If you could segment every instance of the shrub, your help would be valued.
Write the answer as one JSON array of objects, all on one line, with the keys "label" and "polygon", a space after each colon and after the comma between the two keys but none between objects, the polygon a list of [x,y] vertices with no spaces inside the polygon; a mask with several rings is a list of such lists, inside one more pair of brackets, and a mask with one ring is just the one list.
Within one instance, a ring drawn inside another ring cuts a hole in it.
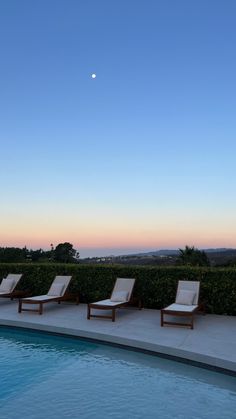
[{"label": "shrub", "polygon": [[205,301],[208,313],[221,314],[236,315],[236,268],[224,268],[192,267],[186,266],[178,267],[154,266],[156,267],[138,266],[108,265],[56,264],[52,263],[46,264],[30,264],[26,263],[18,264],[5,263],[0,265],[0,278],[5,277],[9,273],[23,273],[23,277],[19,284],[18,288],[24,290],[30,290],[34,295],[43,294],[47,292],[53,279],[57,275],[72,275],[72,280],[69,289],[72,293],[79,291],[81,302],[91,302],[109,297],[115,281],[116,277],[134,277],[136,280],[134,291],[134,296],[141,298],[145,307],[150,308],[159,309],[173,302],[174,302],[178,280],[197,280],[201,281],[200,300]]}]

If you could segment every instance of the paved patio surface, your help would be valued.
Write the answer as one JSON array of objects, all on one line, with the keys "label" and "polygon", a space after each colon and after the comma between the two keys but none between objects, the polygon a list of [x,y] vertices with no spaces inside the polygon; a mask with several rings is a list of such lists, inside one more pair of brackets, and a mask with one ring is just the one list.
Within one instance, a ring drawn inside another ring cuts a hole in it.
[{"label": "paved patio surface", "polygon": [[27,312],[17,313],[18,302],[0,299],[0,325],[16,326],[52,332],[67,334],[80,337],[90,338],[112,343],[135,347],[139,349],[143,349],[207,364],[213,366],[236,372],[236,317],[213,315],[196,315],[194,329],[168,326],[160,328],[160,312],[156,310],[144,309],[140,311],[132,308],[118,310],[115,323],[107,319],[95,319],[87,320],[86,315],[87,306],[83,304],[77,305],[70,303],[50,303],[46,304],[43,315]]}]

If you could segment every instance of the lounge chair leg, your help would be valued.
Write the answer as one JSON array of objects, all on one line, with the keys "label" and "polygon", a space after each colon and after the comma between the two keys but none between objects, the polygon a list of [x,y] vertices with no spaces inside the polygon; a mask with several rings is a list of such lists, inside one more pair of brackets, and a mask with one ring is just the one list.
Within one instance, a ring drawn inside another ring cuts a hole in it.
[{"label": "lounge chair leg", "polygon": [[115,309],[113,309],[112,312],[112,322],[115,322]]},{"label": "lounge chair leg", "polygon": [[89,321],[90,317],[90,307],[88,304],[87,309],[87,318]]},{"label": "lounge chair leg", "polygon": [[191,329],[195,328],[193,326],[193,316],[191,316]]},{"label": "lounge chair leg", "polygon": [[138,309],[141,310],[142,310],[143,304],[142,305],[142,301],[140,298],[138,301]]},{"label": "lounge chair leg", "polygon": [[19,300],[18,311],[18,313],[21,313],[22,309],[22,302],[23,301]]},{"label": "lounge chair leg", "polygon": [[207,314],[206,313],[206,307],[205,302],[203,302],[199,304],[199,307],[198,312],[199,312],[203,315]]},{"label": "lounge chair leg", "polygon": [[163,320],[164,322],[163,316],[163,312],[161,309],[161,327],[163,327]]},{"label": "lounge chair leg", "polygon": [[43,304],[41,303],[39,303],[39,314],[41,315],[43,312]]}]

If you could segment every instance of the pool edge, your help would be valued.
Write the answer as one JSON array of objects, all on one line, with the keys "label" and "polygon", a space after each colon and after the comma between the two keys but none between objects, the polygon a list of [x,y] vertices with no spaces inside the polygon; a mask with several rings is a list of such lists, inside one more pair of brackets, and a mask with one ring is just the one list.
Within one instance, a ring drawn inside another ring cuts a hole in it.
[{"label": "pool edge", "polygon": [[163,358],[171,359],[175,361],[218,372],[236,377],[236,364],[235,362],[207,355],[200,354],[196,352],[188,351],[174,347],[166,346],[138,340],[96,332],[82,330],[56,326],[45,325],[20,321],[10,320],[4,320],[0,319],[0,327],[8,327],[26,329],[33,331],[39,331],[51,334],[83,339],[98,342],[109,345],[121,347],[128,350],[132,350],[162,357]]}]

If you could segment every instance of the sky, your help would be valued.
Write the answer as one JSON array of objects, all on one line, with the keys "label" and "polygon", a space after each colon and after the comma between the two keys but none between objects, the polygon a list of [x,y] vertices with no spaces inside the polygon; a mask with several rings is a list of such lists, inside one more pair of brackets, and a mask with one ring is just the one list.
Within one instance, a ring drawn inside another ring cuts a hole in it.
[{"label": "sky", "polygon": [[0,246],[11,246],[50,249],[50,245],[68,241],[80,252],[81,257],[131,253],[161,249],[174,249],[190,245],[200,248],[219,247],[236,247],[236,177],[235,168],[236,146],[236,2],[231,0],[49,0],[0,0],[0,171],[1,193],[0,216]]}]

